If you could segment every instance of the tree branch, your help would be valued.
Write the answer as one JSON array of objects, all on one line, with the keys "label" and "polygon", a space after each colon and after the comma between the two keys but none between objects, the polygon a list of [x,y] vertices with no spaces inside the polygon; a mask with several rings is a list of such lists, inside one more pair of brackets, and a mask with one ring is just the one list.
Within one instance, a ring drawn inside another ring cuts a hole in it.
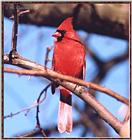
[{"label": "tree branch", "polygon": [[17,51],[16,45],[17,47],[17,42],[18,28],[18,17],[17,4],[14,4],[14,21],[12,35],[12,51],[15,52]]},{"label": "tree branch", "polygon": [[5,115],[4,118],[5,119],[10,118],[23,112],[27,112],[25,114],[26,116],[28,112],[32,109],[38,106],[45,100],[46,96],[46,92],[44,92],[46,90],[44,89],[43,89],[40,94],[41,95],[44,93],[45,93],[45,95],[40,101],[40,97],[39,95],[39,100],[34,102],[33,104],[28,107],[21,109],[21,110],[14,113],[11,112],[9,115]]},{"label": "tree branch", "polygon": [[[16,137],[21,137],[19,138],[26,137],[34,137],[32,136],[37,137],[35,136],[40,135],[40,130],[36,129],[34,129],[28,132],[24,132],[18,135],[19,134],[13,136]],[[57,126],[51,126],[48,128],[44,128],[44,130],[47,136],[50,136],[51,134],[56,132],[57,130]],[[80,126],[82,122],[80,121],[82,120],[77,120],[73,122],[73,124],[75,128],[79,126],[79,124]]]},{"label": "tree branch", "polygon": [[[110,36],[128,40],[129,38],[129,19],[130,3],[127,3],[129,2],[118,4],[120,3],[102,3],[100,4],[96,3],[92,3],[82,2],[80,11],[78,13],[78,18],[77,29],[87,31],[85,32],[91,33],[95,33]],[[62,21],[67,17],[73,15],[74,10],[77,6],[79,2],[73,2],[67,3],[69,2],[53,3],[33,3],[20,2],[19,5],[19,9],[25,10],[29,9],[31,12],[23,17],[20,17],[20,23],[31,24],[32,24],[40,26],[48,26],[57,27],[60,23]],[[13,3],[5,2],[1,3],[3,4],[4,16],[8,17],[12,17],[11,16],[13,12]]]},{"label": "tree branch", "polygon": [[[88,92],[78,86],[77,88],[76,84],[77,84],[82,86],[86,86],[86,87],[95,89],[99,90],[99,89],[104,92],[109,93],[109,90],[119,101],[119,99],[123,101],[124,103],[129,104],[128,99],[125,98],[116,94],[116,96],[114,95],[115,93],[108,89],[97,85],[89,82],[85,82],[85,81],[68,76],[63,75],[55,72],[51,70],[46,68],[46,69],[42,66],[33,62],[29,61],[25,59],[22,59],[22,57],[18,58],[14,58],[12,61],[13,64],[15,65],[24,67],[30,69],[34,69],[32,70],[16,70],[9,68],[4,68],[5,73],[6,72],[10,72],[20,74],[39,76],[43,76],[48,79],[58,83],[60,85],[68,89],[72,92],[74,93],[82,99],[87,103],[95,110],[97,111],[101,118],[105,120],[107,122],[114,128],[119,134],[121,127],[122,129],[123,123],[121,122],[116,118],[106,109]],[[8,55],[5,55],[4,59],[5,61],[3,62],[10,63],[6,60],[8,60]],[[70,81],[69,82],[66,82],[62,80]],[[76,83],[75,84],[69,83],[70,82]],[[117,98],[118,96],[122,98]]]},{"label": "tree branch", "polygon": [[[28,74],[35,76],[43,76],[50,80],[51,80],[51,77],[56,79],[58,78],[62,80],[67,80],[65,81],[76,83],[74,84],[79,84],[81,86],[85,86],[85,87],[100,91],[107,94],[108,95],[115,98],[120,101],[128,105],[129,103],[128,99],[124,98],[126,97],[121,96],[115,92],[111,91],[111,90],[106,88],[90,82],[86,82],[80,79],[74,78],[70,76],[63,75],[46,68],[42,66],[31,61],[24,59],[26,58],[19,57],[21,58],[16,58],[12,60],[13,63],[12,64],[23,67],[24,68],[26,68],[34,70],[39,70],[39,72],[37,71],[20,70],[16,70],[5,68],[4,69],[5,73],[6,72],[21,74],[30,75]],[[8,57],[6,54],[4,57],[4,61],[5,63],[9,63],[8,61]]]},{"label": "tree branch", "polygon": [[[79,85],[77,88],[76,84],[68,83],[70,82],[65,82],[61,80],[60,80],[56,79],[58,80],[53,80],[54,82],[58,82],[56,83],[66,88],[79,97],[91,106],[100,116],[103,120],[104,120],[115,129],[116,132],[119,133],[120,129],[122,126],[123,125],[122,122],[121,122],[115,117],[104,107],[88,92],[81,88],[80,87]],[[33,71],[31,70],[30,70],[28,71]]]},{"label": "tree branch", "polygon": [[74,103],[73,106],[79,113],[80,115],[80,119],[81,119],[84,126],[86,130],[86,134],[88,131],[88,129],[92,130],[93,133],[98,137],[104,137],[108,136],[108,132],[101,129],[105,129],[102,127],[100,127],[100,131],[99,131],[97,126],[93,120],[91,119],[94,119],[90,117],[91,114],[90,113],[88,114],[87,115],[86,111],[80,109],[78,104]]},{"label": "tree branch", "polygon": [[[80,87],[80,86],[84,86],[90,88],[101,91],[108,94],[117,99],[128,105],[129,103],[128,99],[125,98],[110,90],[104,87],[94,84],[90,82],[86,82],[82,80],[78,79],[68,76],[63,75],[46,68],[40,65],[26,59],[19,56],[17,57],[19,58],[13,58],[12,63],[13,65],[20,66],[23,68],[26,68],[31,70],[27,70],[21,69],[23,70],[14,69],[16,70],[9,68],[4,68],[5,73],[6,72],[29,75],[38,76],[42,76],[52,81],[56,82],[60,85],[68,89],[76,95],[78,96],[91,106],[94,110],[96,110],[102,119],[103,119],[113,127],[118,134],[120,133],[120,130],[124,124],[121,122],[115,117],[106,109],[88,92],[81,88]],[[6,64],[10,64],[9,60],[8,55],[5,55],[4,57],[4,61]],[[81,85],[77,87],[76,84]],[[70,82],[74,82],[72,83],[68,83]],[[66,80],[67,81],[69,82],[65,82]],[[65,81],[63,81],[64,79]]]},{"label": "tree branch", "polygon": [[[39,128],[40,131],[44,137],[47,137],[44,130],[42,128],[40,124],[39,115],[39,104],[38,105],[36,109],[36,127]],[[51,85],[52,84],[48,84],[41,92],[37,100],[37,103],[41,102],[40,101],[41,97],[45,92],[45,98],[46,96],[47,90]]]}]

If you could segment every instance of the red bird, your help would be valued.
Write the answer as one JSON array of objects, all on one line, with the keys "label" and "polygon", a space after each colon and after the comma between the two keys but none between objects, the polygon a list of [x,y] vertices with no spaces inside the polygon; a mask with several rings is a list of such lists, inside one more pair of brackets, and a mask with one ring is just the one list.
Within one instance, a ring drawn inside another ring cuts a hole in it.
[{"label": "red bird", "polygon": [[[55,46],[53,56],[52,64],[55,71],[65,75],[67,75],[82,79],[84,78],[85,74],[85,48],[83,44],[81,42],[79,36],[78,36],[73,28],[72,22],[73,18],[71,16],[63,21],[57,29],[57,30],[52,36],[56,38],[56,40],[54,43]],[[58,116],[58,129],[60,133],[66,132],[69,133],[72,131],[72,96],[69,90],[66,89],[62,87],[60,87],[60,98]],[[52,85],[52,89],[54,88]]]}]

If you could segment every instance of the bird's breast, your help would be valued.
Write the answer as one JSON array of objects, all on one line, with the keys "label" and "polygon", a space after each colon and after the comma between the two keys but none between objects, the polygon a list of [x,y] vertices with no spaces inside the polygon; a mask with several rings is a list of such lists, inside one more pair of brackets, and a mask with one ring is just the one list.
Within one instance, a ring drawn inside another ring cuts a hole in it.
[{"label": "bird's breast", "polygon": [[83,45],[78,43],[78,42],[71,41],[65,42],[66,41],[62,42],[55,43],[54,56],[53,55],[54,63],[54,70],[60,73],[76,77],[79,77],[82,70],[84,64],[85,54],[84,47]]}]

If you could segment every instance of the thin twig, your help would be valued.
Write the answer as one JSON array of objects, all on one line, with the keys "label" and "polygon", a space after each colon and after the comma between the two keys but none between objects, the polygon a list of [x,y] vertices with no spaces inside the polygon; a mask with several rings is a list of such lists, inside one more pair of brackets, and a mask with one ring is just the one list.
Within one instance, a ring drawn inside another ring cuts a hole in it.
[{"label": "thin twig", "polygon": [[36,128],[34,129],[33,130],[22,135],[16,135],[15,137],[19,138],[28,137],[34,135],[38,130]]},{"label": "thin twig", "polygon": [[46,69],[49,59],[49,55],[50,51],[55,47],[53,46],[49,47],[47,47],[46,52],[45,58],[45,62],[44,65]]},{"label": "thin twig", "polygon": [[15,52],[17,51],[17,42],[18,28],[18,17],[17,13],[18,15],[17,8],[17,4],[14,4],[14,21],[12,35],[12,51]]},{"label": "thin twig", "polygon": [[[40,124],[39,117],[39,104],[36,109],[36,125],[37,123],[36,127],[40,129],[40,131],[44,137],[47,137],[45,133]],[[37,100],[37,103],[41,102],[40,101],[41,96],[45,93],[46,96],[47,90],[51,85],[51,83],[47,85],[41,92]]]},{"label": "thin twig", "polygon": [[[18,16],[21,16],[22,15],[30,12],[30,10],[25,10],[23,11],[17,11]],[[13,14],[10,18],[9,16],[10,19],[14,19],[14,15]]]},{"label": "thin twig", "polygon": [[30,106],[23,109],[19,111],[14,113],[10,113],[9,115],[4,116],[4,119],[10,118],[19,114],[23,112],[26,112],[25,116],[26,115],[27,115],[28,112],[32,109],[36,107],[42,103],[45,99],[46,97],[46,93],[45,96],[40,100],[38,101],[40,102],[36,102],[36,101]]},{"label": "thin twig", "polygon": [[[30,130],[26,132],[20,133],[19,135],[17,134],[13,136],[15,137],[21,137],[19,138],[24,137],[35,137],[39,135],[40,135],[40,130],[36,129],[32,129],[34,130]],[[46,134],[49,136],[53,133],[56,133],[57,129],[57,126],[55,125],[51,125],[53,126],[49,126],[49,127],[45,129]],[[80,120],[73,120],[73,122],[74,128],[78,128],[76,127],[81,126],[82,120],[78,119]]]}]

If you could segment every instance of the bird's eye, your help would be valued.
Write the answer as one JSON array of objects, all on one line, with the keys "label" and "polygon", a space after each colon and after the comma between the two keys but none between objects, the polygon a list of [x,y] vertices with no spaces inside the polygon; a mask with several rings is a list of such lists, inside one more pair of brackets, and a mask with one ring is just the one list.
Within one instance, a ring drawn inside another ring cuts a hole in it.
[{"label": "bird's eye", "polygon": [[57,30],[57,32],[61,33],[63,35],[67,32],[64,30]]}]

